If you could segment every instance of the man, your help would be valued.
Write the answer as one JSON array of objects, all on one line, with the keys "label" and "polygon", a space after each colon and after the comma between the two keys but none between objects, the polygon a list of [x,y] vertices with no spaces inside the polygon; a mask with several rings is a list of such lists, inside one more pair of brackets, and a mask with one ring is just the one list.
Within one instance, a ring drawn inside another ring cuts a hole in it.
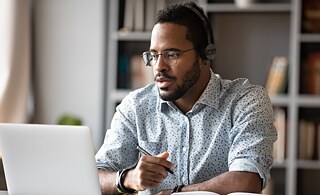
[{"label": "man", "polygon": [[[259,86],[251,85],[246,79],[224,80],[212,72],[210,67],[211,61],[214,57],[213,35],[211,26],[203,11],[193,2],[174,5],[159,12],[156,19],[156,23],[152,31],[150,50],[142,54],[146,64],[153,67],[155,75],[155,83],[150,84],[143,88],[130,93],[117,108],[110,127],[106,134],[104,143],[96,155],[101,188],[104,194],[133,193],[137,191],[141,194],[170,194],[176,191],[209,191],[225,194],[236,191],[253,192],[259,193],[266,184],[270,175],[270,169],[273,163],[272,154],[272,146],[276,138],[276,131],[273,124],[273,118],[272,105],[264,89]],[[141,155],[137,147],[138,145],[154,156]]]}]

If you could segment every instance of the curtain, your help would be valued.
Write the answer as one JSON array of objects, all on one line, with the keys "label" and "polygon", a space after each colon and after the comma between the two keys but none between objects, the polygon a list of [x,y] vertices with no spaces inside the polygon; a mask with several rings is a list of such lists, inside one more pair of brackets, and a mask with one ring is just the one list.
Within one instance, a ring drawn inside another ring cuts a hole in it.
[{"label": "curtain", "polygon": [[0,0],[0,76],[0,122],[21,123],[25,123],[29,121],[30,99],[30,55],[31,51],[30,46],[30,19],[31,17],[30,0]]}]

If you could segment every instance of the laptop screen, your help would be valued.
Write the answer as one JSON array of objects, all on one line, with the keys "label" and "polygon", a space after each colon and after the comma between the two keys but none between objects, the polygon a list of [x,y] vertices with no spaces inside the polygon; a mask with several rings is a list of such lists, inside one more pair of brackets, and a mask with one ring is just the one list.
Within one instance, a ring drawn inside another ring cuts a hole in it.
[{"label": "laptop screen", "polygon": [[96,166],[94,156],[94,150],[90,128],[83,126],[40,125],[30,124],[0,124],[0,150],[2,154],[5,175],[9,194],[33,194],[31,195],[42,194],[54,195],[61,194],[78,194],[89,195],[101,194]]}]

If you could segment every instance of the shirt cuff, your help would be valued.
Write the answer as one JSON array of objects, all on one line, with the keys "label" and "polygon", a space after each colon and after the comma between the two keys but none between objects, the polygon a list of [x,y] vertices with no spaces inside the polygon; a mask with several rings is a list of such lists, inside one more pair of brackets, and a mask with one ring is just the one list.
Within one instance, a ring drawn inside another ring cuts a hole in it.
[{"label": "shirt cuff", "polygon": [[270,178],[270,171],[269,171],[264,168],[258,163],[254,161],[247,159],[235,159],[229,167],[229,171],[242,171],[258,173],[261,178],[262,178],[263,182],[262,188],[263,187],[264,189],[266,185]]}]

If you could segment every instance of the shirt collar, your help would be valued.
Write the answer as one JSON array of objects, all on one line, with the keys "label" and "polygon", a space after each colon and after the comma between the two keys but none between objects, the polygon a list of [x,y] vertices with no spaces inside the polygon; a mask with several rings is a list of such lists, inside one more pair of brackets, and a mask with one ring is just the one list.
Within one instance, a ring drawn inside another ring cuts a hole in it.
[{"label": "shirt collar", "polygon": [[200,103],[205,105],[210,106],[216,109],[219,107],[219,98],[221,91],[221,77],[218,75],[216,73],[215,75],[211,69],[211,77],[208,84],[206,88],[196,103]]}]

